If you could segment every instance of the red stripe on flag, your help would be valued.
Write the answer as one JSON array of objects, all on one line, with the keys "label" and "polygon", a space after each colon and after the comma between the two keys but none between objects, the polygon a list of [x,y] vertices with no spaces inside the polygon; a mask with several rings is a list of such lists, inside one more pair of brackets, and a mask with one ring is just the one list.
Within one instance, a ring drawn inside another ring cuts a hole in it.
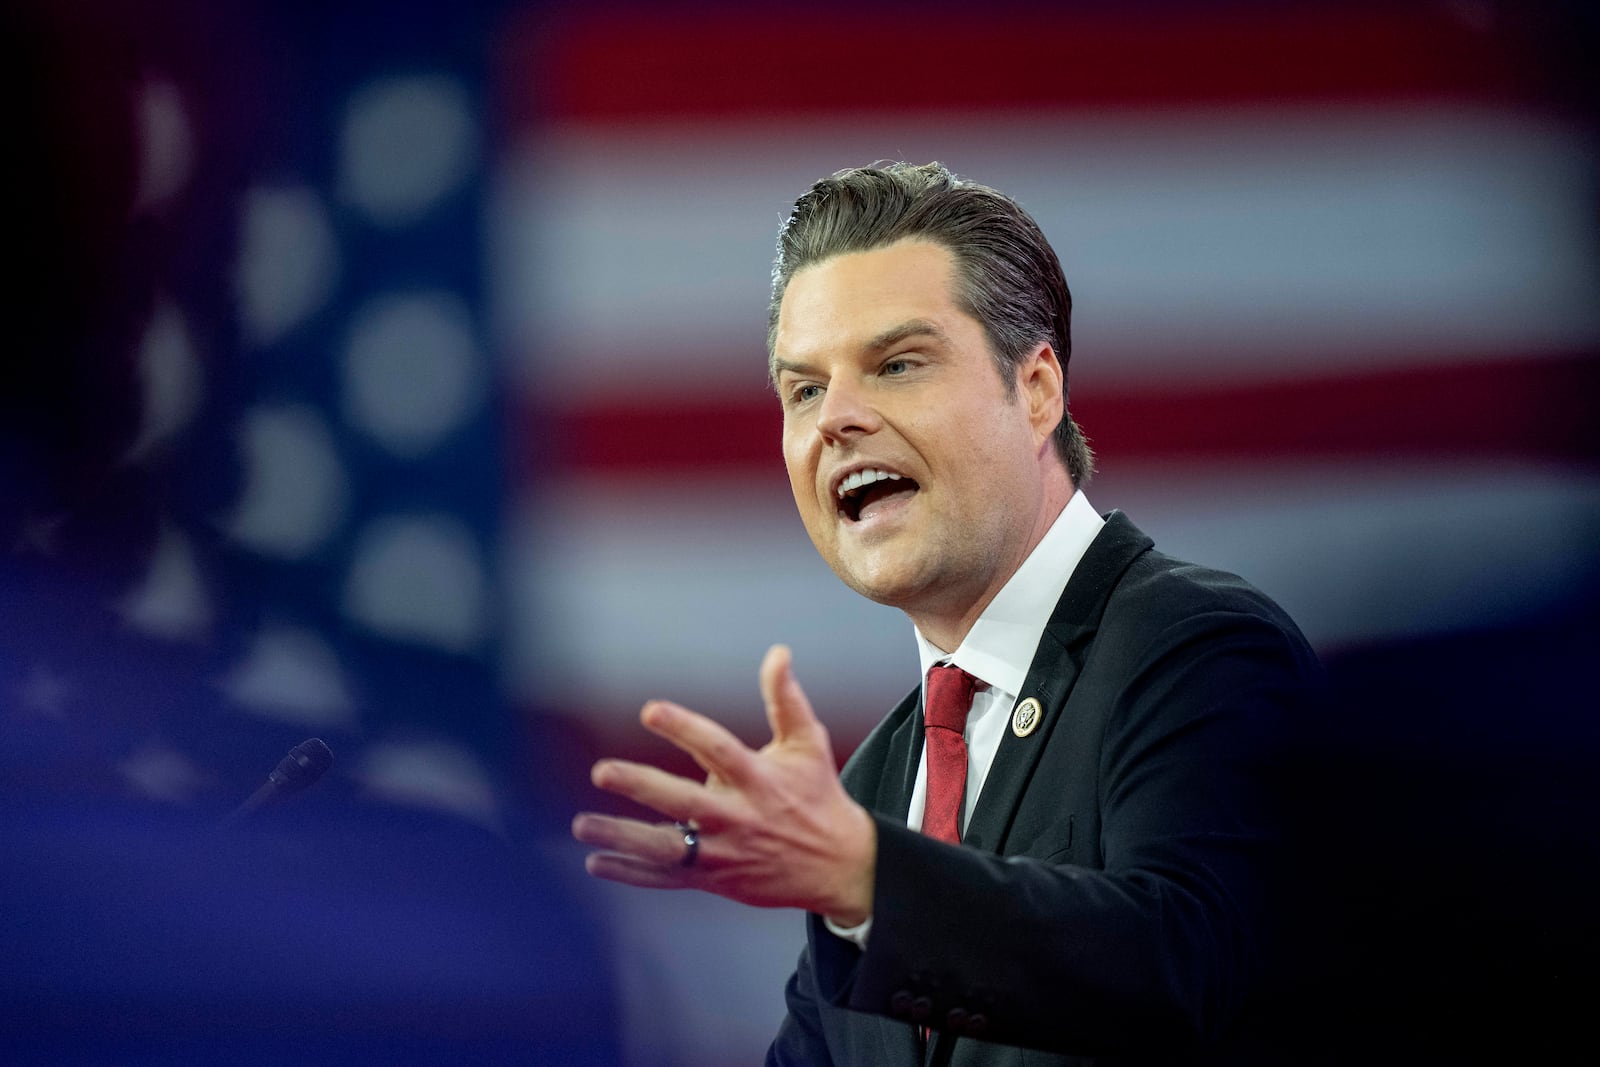
[{"label": "red stripe on flag", "polygon": [[[1566,358],[1387,369],[1284,381],[1186,385],[1171,389],[1081,390],[1071,407],[1098,451],[1114,459],[1184,458],[1382,457],[1390,454],[1551,457],[1591,461],[1600,458],[1600,423],[1595,402],[1600,395],[1600,357],[1585,355]],[[781,414],[771,394],[730,397],[663,396],[658,389],[648,403],[621,399],[552,411],[529,404],[519,422],[522,451],[545,468],[591,476],[626,476],[672,471],[781,473]]]},{"label": "red stripe on flag", "polygon": [[1335,5],[1270,9],[1144,12],[960,11],[814,11],[803,15],[785,7],[699,11],[620,10],[600,4],[564,16],[532,15],[512,30],[505,57],[506,101],[514,118],[624,122],[672,121],[940,109],[1017,109],[1320,101],[1526,97],[1536,65],[1518,58],[1506,37],[1473,27],[1445,5],[1369,7],[1352,11]]}]

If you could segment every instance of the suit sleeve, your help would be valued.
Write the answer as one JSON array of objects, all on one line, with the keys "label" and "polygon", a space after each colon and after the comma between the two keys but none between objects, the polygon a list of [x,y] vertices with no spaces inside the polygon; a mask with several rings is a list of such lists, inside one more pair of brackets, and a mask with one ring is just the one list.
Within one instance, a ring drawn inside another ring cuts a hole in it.
[{"label": "suit sleeve", "polygon": [[[807,944],[785,989],[787,1013],[766,1059],[769,1067],[884,1062],[903,1050],[908,1062],[915,1057],[910,1028],[859,1027],[862,1016],[843,1010],[864,954],[856,945],[829,932],[820,916],[808,915],[806,922]],[[875,806],[874,791],[881,786],[895,735],[917,711],[917,692],[913,692],[860,744],[841,772],[841,780],[850,795],[870,808]],[[896,1046],[903,1038],[904,1050],[886,1048],[884,1041]]]},{"label": "suit sleeve", "polygon": [[[1316,665],[1300,639],[1270,621],[1235,612],[1191,614],[1136,642],[1099,642],[1067,705],[1076,722],[1057,723],[1051,746],[1095,743],[1095,798],[1099,836],[1044,858],[1009,857],[944,844],[881,821],[871,941],[849,986],[839,991],[841,1006],[906,1019],[985,1040],[1079,1054],[1155,1052],[1192,1046],[1225,1035],[1261,977],[1280,810],[1274,778],[1286,740],[1285,726],[1315,690]],[[1051,804],[1071,805],[1056,762],[1046,759],[1024,793],[1030,819],[1056,819]]]},{"label": "suit sleeve", "polygon": [[787,1013],[766,1056],[765,1067],[806,1067],[832,1064],[823,1032],[810,962],[810,951],[803,949],[795,971],[784,988]]},{"label": "suit sleeve", "polygon": [[912,1062],[916,1056],[911,1027],[892,1025],[843,1008],[863,957],[859,947],[828,932],[819,916],[807,917],[807,946],[786,988],[787,1014],[767,1055],[767,1067],[824,1067],[836,1063],[842,1065]]}]

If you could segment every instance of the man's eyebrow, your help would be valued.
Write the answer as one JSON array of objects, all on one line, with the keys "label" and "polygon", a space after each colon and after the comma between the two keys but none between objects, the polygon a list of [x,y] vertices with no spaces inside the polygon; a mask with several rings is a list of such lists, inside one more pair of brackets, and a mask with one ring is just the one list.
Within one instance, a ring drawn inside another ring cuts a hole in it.
[{"label": "man's eyebrow", "polygon": [[928,335],[943,343],[949,344],[949,336],[939,324],[931,320],[923,319],[912,319],[884,330],[870,340],[866,347],[873,351],[883,351],[911,337],[922,335]]},{"label": "man's eyebrow", "polygon": [[796,362],[779,358],[772,358],[770,365],[770,376],[774,381],[785,371],[800,374],[811,374],[816,372],[812,364]]},{"label": "man's eyebrow", "polygon": [[[882,331],[865,343],[864,348],[872,352],[881,352],[909,338],[921,335],[929,336],[945,344],[949,344],[949,335],[938,323],[927,319],[912,319]],[[785,372],[803,375],[816,374],[816,367],[812,364],[773,357],[769,366],[771,379],[775,382]]]}]

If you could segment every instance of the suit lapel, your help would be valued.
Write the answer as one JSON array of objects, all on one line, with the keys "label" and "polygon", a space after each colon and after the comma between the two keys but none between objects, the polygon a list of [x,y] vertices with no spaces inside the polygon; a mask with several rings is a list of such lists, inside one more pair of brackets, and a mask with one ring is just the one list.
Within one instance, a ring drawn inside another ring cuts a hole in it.
[{"label": "suit lapel", "polygon": [[924,735],[920,707],[920,686],[903,700],[891,715],[890,722],[898,720],[898,724],[888,736],[883,768],[877,777],[877,792],[872,798],[862,798],[879,815],[905,823],[921,755]]},{"label": "suit lapel", "polygon": [[1052,731],[1060,719],[1112,590],[1133,560],[1154,544],[1119,511],[1112,512],[1074,571],[1050,619],[1031,664],[1018,701],[1035,698],[1042,707],[1042,719],[1032,732],[1019,738],[1014,730],[1004,735],[963,838],[963,844],[1001,853],[1026,786]]}]

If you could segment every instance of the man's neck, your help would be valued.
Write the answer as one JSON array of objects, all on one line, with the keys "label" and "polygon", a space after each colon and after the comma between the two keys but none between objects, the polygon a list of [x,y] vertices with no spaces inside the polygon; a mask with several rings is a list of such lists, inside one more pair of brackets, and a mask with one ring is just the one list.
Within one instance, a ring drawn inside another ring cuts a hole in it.
[{"label": "man's neck", "polygon": [[1072,498],[1076,487],[1063,473],[1062,485],[1051,486],[1042,504],[1033,528],[1024,548],[997,579],[977,599],[958,605],[952,605],[950,610],[907,611],[907,615],[925,639],[946,653],[954,652],[999,593],[1038,546]]}]

